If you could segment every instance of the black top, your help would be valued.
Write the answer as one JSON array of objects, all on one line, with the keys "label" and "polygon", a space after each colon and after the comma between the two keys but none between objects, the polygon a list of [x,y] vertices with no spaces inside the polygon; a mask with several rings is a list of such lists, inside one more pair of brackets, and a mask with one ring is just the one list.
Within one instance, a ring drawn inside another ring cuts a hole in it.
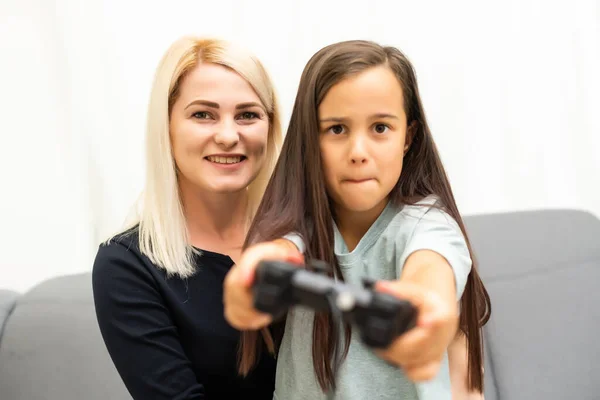
[{"label": "black top", "polygon": [[136,231],[100,246],[93,266],[93,290],[97,317],[102,335],[111,357],[124,383],[134,399],[152,400],[215,399],[273,399],[275,359],[266,353],[252,373],[245,380],[239,376],[236,369],[239,332],[229,325],[224,318],[223,297],[223,281],[233,262],[228,256],[207,251],[196,257],[197,272],[186,280],[176,277],[166,278],[165,271],[156,267],[148,258],[140,253]]}]

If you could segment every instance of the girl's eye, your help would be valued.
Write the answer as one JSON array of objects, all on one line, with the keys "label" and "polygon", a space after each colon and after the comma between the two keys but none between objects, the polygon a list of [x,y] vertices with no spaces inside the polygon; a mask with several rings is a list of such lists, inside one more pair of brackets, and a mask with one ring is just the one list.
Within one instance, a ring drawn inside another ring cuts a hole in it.
[{"label": "girl's eye", "polygon": [[192,115],[194,118],[201,119],[210,119],[211,117],[209,113],[208,112],[200,111],[201,112],[197,112]]},{"label": "girl's eye", "polygon": [[258,114],[254,112],[252,112],[246,111],[248,112],[242,112],[244,113],[240,114],[240,119],[248,120],[253,119],[259,118]]},{"label": "girl's eye", "polygon": [[380,134],[382,134],[386,132],[389,128],[387,125],[383,124],[376,124],[375,127],[375,131]]},{"label": "girl's eye", "polygon": [[331,127],[330,126],[329,131],[332,133],[336,135],[340,134],[344,132],[343,126],[341,125],[335,125]]}]

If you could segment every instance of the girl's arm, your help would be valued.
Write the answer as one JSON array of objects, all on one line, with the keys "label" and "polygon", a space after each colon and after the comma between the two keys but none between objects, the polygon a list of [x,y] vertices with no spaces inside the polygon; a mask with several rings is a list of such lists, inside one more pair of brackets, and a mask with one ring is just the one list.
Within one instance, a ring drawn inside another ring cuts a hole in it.
[{"label": "girl's arm", "polygon": [[469,391],[467,383],[468,379],[468,372],[467,368],[468,360],[468,355],[467,344],[465,335],[462,332],[457,335],[448,348],[448,353],[450,373],[452,394],[452,400],[484,400],[484,396],[483,393]]},{"label": "girl's arm", "polygon": [[[456,294],[454,273],[446,260],[440,254],[431,251],[422,250],[414,253],[407,259],[401,278],[401,282],[408,282],[437,293],[442,301],[448,306],[456,304],[455,313],[446,308],[448,319],[446,323],[451,325],[450,320],[458,317],[458,306],[456,302]],[[447,348],[451,382],[452,400],[484,400],[483,393],[468,391],[468,354],[466,338],[460,331],[450,342]],[[444,307],[439,309],[443,311]]]},{"label": "girl's arm", "polygon": [[282,238],[277,239],[272,242],[279,245],[280,245],[292,251],[296,252],[300,252],[300,254],[304,253],[305,246],[303,241],[301,237],[295,233],[291,233],[286,235]]},{"label": "girl's arm", "polygon": [[429,250],[417,250],[408,257],[399,280],[393,281],[381,281],[377,283],[377,288],[394,296],[408,300],[418,309],[418,316],[416,326],[397,339],[388,349],[379,353],[381,357],[401,367],[405,375],[413,381],[426,381],[434,378],[438,373],[444,356],[458,329],[458,305],[456,301],[456,291],[454,275],[453,271],[446,259],[436,252]]},{"label": "girl's arm", "polygon": [[435,251],[429,250],[418,250],[410,255],[406,261],[399,281],[417,285],[427,291],[430,291],[436,294],[444,304],[447,311],[453,311],[449,317],[458,319],[458,305],[456,301],[456,288],[454,272],[452,268],[444,257]]}]

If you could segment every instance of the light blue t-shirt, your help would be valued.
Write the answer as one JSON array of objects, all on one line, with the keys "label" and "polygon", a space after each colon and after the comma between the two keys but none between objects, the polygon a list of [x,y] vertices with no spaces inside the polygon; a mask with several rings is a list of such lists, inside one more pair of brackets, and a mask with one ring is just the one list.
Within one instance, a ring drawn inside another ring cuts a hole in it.
[{"label": "light blue t-shirt", "polygon": [[[416,384],[407,379],[400,369],[387,363],[361,342],[357,330],[353,332],[348,354],[341,365],[336,378],[336,393],[323,393],[315,376],[312,357],[312,336],[314,312],[304,307],[295,307],[288,312],[284,336],[278,355],[274,399],[281,400],[367,400],[451,400],[451,392],[447,352],[444,358],[439,373],[433,380]],[[334,226],[336,255],[346,283],[361,285],[361,277],[367,277],[379,280],[395,280],[399,278],[404,264],[409,255],[418,250],[426,249],[434,251],[446,258],[454,272],[458,300],[462,295],[472,263],[464,237],[456,221],[446,213],[432,206],[436,202],[432,196],[412,206],[396,206],[389,203],[352,252],[349,252],[338,229]],[[303,243],[297,240],[292,240],[302,249]],[[339,348],[344,348],[342,340]]]}]

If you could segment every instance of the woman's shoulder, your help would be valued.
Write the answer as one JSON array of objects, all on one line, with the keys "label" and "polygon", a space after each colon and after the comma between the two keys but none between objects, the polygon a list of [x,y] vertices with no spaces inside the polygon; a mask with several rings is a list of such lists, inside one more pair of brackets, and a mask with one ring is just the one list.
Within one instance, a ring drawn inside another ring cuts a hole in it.
[{"label": "woman's shoulder", "polygon": [[129,248],[134,247],[139,248],[138,242],[139,240],[139,225],[135,225],[119,232],[114,234],[107,239],[101,243],[100,247],[107,247],[109,248],[117,246],[115,245],[125,246]]},{"label": "woman's shoulder", "polygon": [[114,306],[122,301],[135,302],[150,298],[157,299],[160,292],[161,282],[165,281],[164,273],[143,254],[139,249],[137,229],[130,229],[114,236],[99,245],[92,267],[92,284],[95,301],[99,304]]},{"label": "woman's shoulder", "polygon": [[93,266],[93,275],[112,275],[118,272],[124,272],[124,270],[134,270],[143,269],[147,261],[140,251],[139,246],[139,235],[137,226],[123,231],[112,236],[103,242],[99,244]]}]

